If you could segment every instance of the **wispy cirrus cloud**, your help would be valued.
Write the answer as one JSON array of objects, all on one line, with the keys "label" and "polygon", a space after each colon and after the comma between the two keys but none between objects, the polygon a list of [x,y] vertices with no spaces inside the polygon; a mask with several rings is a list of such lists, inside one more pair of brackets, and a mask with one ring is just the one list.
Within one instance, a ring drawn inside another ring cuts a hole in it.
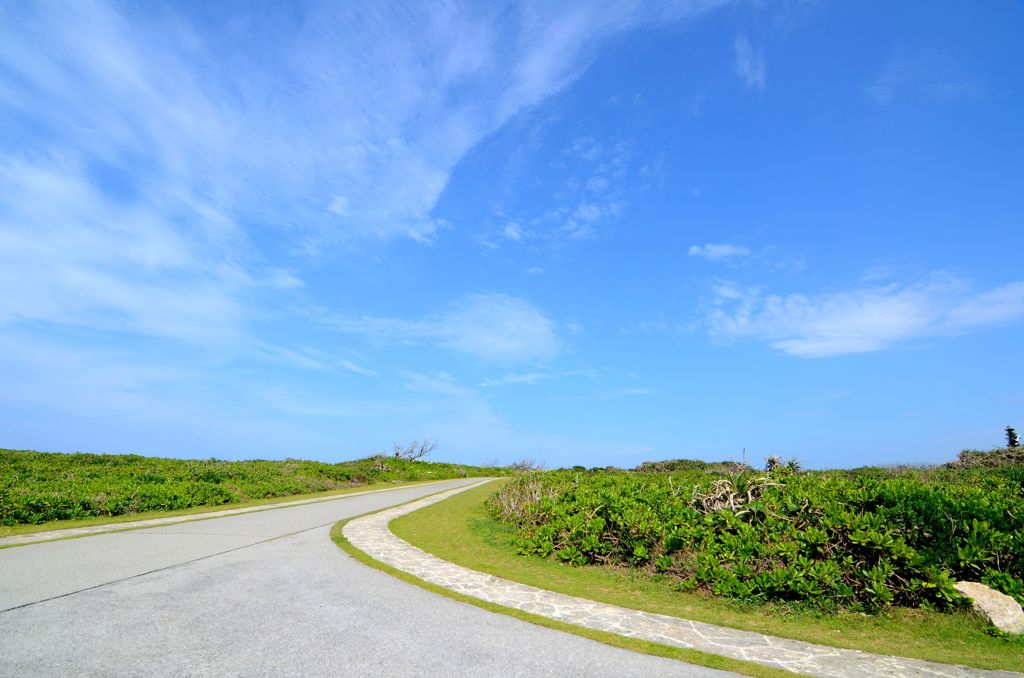
[{"label": "wispy cirrus cloud", "polygon": [[[114,314],[126,309],[136,328],[151,327],[159,316],[169,332],[220,331],[252,304],[252,282],[293,290],[302,282],[293,272],[258,271],[253,234],[281,249],[310,253],[351,238],[431,240],[443,225],[431,214],[454,166],[471,147],[515,115],[566,87],[590,65],[603,43],[626,31],[698,15],[720,3],[683,1],[660,3],[522,5],[506,11],[485,3],[475,7],[316,3],[249,13],[220,5],[200,19],[171,7],[149,12],[103,2],[81,2],[69,7],[37,2],[10,6],[0,19],[0,108],[7,132],[0,141],[7,170],[0,191],[5,226],[23,237],[6,238],[0,257],[36,263],[27,284],[35,289],[36,320],[48,308],[64,320],[81,299],[70,291],[93,289]],[[159,257],[159,261],[120,256],[123,265],[92,264],[47,250],[42,243],[55,236],[87,243],[93,250]],[[65,286],[39,280],[42,271],[59,271],[70,278]],[[186,286],[166,275],[171,263],[193,283]],[[80,209],[59,210],[53,205],[69,193]],[[148,319],[144,303],[132,301],[132,294],[157,300]],[[579,221],[592,221],[598,210],[581,204]],[[50,218],[44,231],[32,231],[40,221],[25,216],[44,213]],[[36,190],[24,191],[25,177],[36,179]],[[103,225],[131,222],[131,229]]]},{"label": "wispy cirrus cloud", "polygon": [[[524,244],[530,241],[544,241],[558,243],[586,240],[599,235],[602,229],[616,220],[624,211],[632,198],[642,191],[655,173],[660,172],[661,156],[639,168],[634,167],[632,143],[621,140],[612,142],[600,140],[588,135],[574,137],[562,150],[553,165],[560,175],[560,184],[552,196],[551,205],[538,213],[522,216],[498,229],[496,234],[479,239],[486,248],[498,249],[497,241],[503,239],[516,244]],[[635,184],[636,177],[641,179],[639,189]]]},{"label": "wispy cirrus cloud", "polygon": [[621,388],[608,389],[589,393],[585,395],[560,395],[548,396],[547,400],[556,401],[607,400],[616,400],[633,397],[650,395],[656,392],[655,389],[644,387],[623,387]]},{"label": "wispy cirrus cloud", "polygon": [[498,363],[543,360],[553,357],[561,350],[561,342],[557,335],[554,324],[541,310],[524,300],[501,293],[465,295],[440,312],[412,320],[374,316],[360,316],[336,314],[323,314],[317,319],[323,326],[341,332],[361,335],[386,342],[409,343],[426,343],[449,349],[484,360]]},{"label": "wispy cirrus cloud", "polygon": [[489,387],[526,384],[527,385],[533,385],[550,377],[550,375],[541,372],[521,373],[508,373],[499,378],[486,380],[480,384],[483,387]]},{"label": "wispy cirrus cloud", "polygon": [[[69,404],[72,389],[84,414],[102,410],[113,420],[131,420],[134,412],[176,412],[230,432],[238,401],[268,375],[287,379],[285,367],[311,371],[329,385],[338,377],[379,377],[375,364],[352,352],[342,357],[303,347],[310,327],[280,329],[317,298],[309,257],[403,240],[430,243],[449,227],[434,211],[454,169],[470,149],[519,114],[559,93],[583,74],[605,45],[628,32],[696,16],[723,4],[714,0],[496,5],[301,2],[284,5],[170,5],[142,8],[122,3],[85,0],[73,4],[15,3],[0,12],[0,324],[4,337],[18,337],[17,348],[0,357],[0,372],[20,366],[19,390],[56,409]],[[558,333],[545,313],[521,299],[502,295],[468,295],[433,314],[408,321],[375,315],[345,319],[352,332],[384,341],[424,343],[492,362],[547,360],[561,349]],[[614,182],[594,173],[564,215],[585,226],[612,213]],[[312,390],[300,387],[243,413],[252,422],[278,401],[291,413],[348,412],[348,402],[321,409]],[[62,371],[20,359],[38,345],[64,358]],[[427,379],[404,375],[405,386],[442,387],[446,379],[426,370]],[[504,234],[509,242],[528,239],[532,223]]]},{"label": "wispy cirrus cloud", "polygon": [[745,247],[727,244],[708,243],[704,245],[691,245],[688,250],[688,255],[703,258],[709,261],[718,261],[731,258],[750,256],[750,250]]},{"label": "wispy cirrus cloud", "polygon": [[878,105],[887,105],[902,97],[909,96],[925,97],[936,101],[947,102],[973,97],[982,91],[981,82],[962,63],[943,53],[931,49],[912,53],[900,53],[891,58],[878,77],[864,89],[869,100]]},{"label": "wispy cirrus cloud", "polygon": [[207,345],[240,341],[247,313],[241,299],[266,288],[292,287],[302,283],[285,270],[261,269],[248,260],[248,239],[228,220],[210,208],[202,220],[190,208],[155,212],[136,205],[110,201],[88,177],[89,167],[72,160],[52,160],[44,164],[11,157],[0,159],[0,289],[0,325],[18,322],[46,322],[145,335]]},{"label": "wispy cirrus cloud", "polygon": [[627,397],[652,395],[656,391],[652,388],[642,387],[626,387],[607,391],[601,394],[600,398],[604,400],[614,400]]},{"label": "wispy cirrus cloud", "polygon": [[766,341],[775,349],[800,357],[823,357],[883,350],[914,339],[970,333],[1024,320],[1024,282],[1013,282],[979,292],[967,281],[948,275],[936,274],[914,283],[873,286],[810,295],[802,294],[774,295],[764,293],[758,288],[744,288],[726,283],[717,285],[708,318],[711,335],[722,338],[751,338]]},{"label": "wispy cirrus cloud", "polygon": [[766,67],[763,52],[752,44],[746,35],[740,34],[734,39],[734,50],[735,54],[734,69],[736,74],[749,89],[764,90],[766,85]]},{"label": "wispy cirrus cloud", "polygon": [[455,377],[448,373],[443,371],[428,373],[413,371],[403,371],[400,375],[404,381],[404,386],[408,391],[423,392],[450,397],[470,399],[475,394],[471,388],[459,384]]},{"label": "wispy cirrus cloud", "polygon": [[[308,357],[261,341],[256,320],[281,313],[282,296],[304,288],[301,263],[291,268],[267,263],[281,253],[314,254],[344,241],[431,240],[444,225],[431,214],[453,168],[470,148],[518,113],[540,103],[573,82],[596,57],[603,44],[624,32],[699,15],[721,3],[681,0],[677,2],[549,5],[527,3],[505,11],[484,3],[471,7],[311,3],[252,11],[220,5],[201,15],[172,5],[151,11],[96,0],[66,6],[44,3],[12,4],[0,17],[0,110],[5,130],[0,143],[0,324],[30,324],[58,333],[73,325],[107,333],[154,338],[310,365]],[[552,355],[557,344],[553,332],[526,309],[503,303],[527,323],[518,332],[494,317],[495,335],[472,325],[487,306],[478,300],[475,314],[452,317],[462,329],[429,333],[437,342],[468,354],[497,356]],[[612,206],[580,202],[573,216],[583,227],[606,214]],[[510,223],[504,235],[510,242],[526,238],[526,229]],[[372,371],[354,364],[333,366],[369,376]],[[508,337],[525,333],[536,349]]]},{"label": "wispy cirrus cloud", "polygon": [[[74,148],[115,168],[138,171],[142,157],[147,180],[174,182],[179,191],[214,196],[217,207],[235,219],[246,217],[287,227],[312,249],[332,240],[360,237],[431,239],[440,225],[430,214],[457,161],[480,140],[517,114],[566,87],[590,65],[603,43],[626,31],[698,15],[721,3],[686,0],[673,2],[526,4],[505,10],[485,3],[473,7],[311,3],[291,9],[271,8],[258,18],[220,7],[201,23],[166,9],[145,13],[100,2],[82,2],[69,9],[43,4],[15,6],[1,27],[0,58],[10,72],[0,96],[26,141]],[[91,131],[83,144],[80,129]]]}]

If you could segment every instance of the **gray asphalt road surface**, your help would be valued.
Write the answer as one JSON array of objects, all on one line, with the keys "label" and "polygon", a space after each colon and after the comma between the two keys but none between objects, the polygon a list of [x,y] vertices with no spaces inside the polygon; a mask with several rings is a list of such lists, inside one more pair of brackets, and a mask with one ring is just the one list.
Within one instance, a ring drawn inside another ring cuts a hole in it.
[{"label": "gray asphalt road surface", "polygon": [[471,478],[241,515],[0,550],[0,676],[723,676],[728,674],[665,659],[630,652],[496,614],[431,593],[367,567],[348,557],[330,540],[329,529],[336,521],[476,481]]}]

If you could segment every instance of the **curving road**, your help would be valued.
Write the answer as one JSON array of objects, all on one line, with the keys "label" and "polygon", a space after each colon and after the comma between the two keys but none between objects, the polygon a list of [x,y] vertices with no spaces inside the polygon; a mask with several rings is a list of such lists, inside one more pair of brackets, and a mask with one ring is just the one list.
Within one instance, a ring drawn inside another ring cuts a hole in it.
[{"label": "curving road", "polygon": [[329,538],[330,527],[336,521],[474,482],[470,478],[246,514],[0,550],[0,676],[566,676],[722,676],[730,674],[622,650],[459,603],[389,577],[348,558]]}]

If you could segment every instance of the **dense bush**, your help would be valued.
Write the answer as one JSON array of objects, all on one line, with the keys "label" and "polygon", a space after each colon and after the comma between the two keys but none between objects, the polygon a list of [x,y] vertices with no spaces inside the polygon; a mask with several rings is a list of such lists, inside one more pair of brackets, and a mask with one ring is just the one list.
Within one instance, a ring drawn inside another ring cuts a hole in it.
[{"label": "dense bush", "polygon": [[964,450],[959,453],[957,460],[945,465],[949,468],[993,468],[1005,466],[1024,465],[1024,447],[1016,446],[1011,446],[1004,448],[997,448],[985,451],[977,450]]},{"label": "dense bush", "polygon": [[690,471],[701,471],[726,472],[737,466],[735,461],[706,462],[701,460],[681,459],[672,459],[659,461],[646,461],[633,469],[640,473],[676,473]]},{"label": "dense bush", "polygon": [[557,558],[571,564],[605,563],[629,566],[664,575],[679,590],[699,589],[720,596],[757,601],[788,601],[825,609],[875,610],[893,605],[944,608],[962,603],[952,584],[958,579],[978,580],[1024,601],[1024,465],[993,469],[905,469],[800,473],[780,466],[770,476],[749,470],[731,475],[693,471],[671,474],[545,472],[509,482],[490,502],[497,517],[515,526],[516,544],[523,553]]},{"label": "dense bush", "polygon": [[37,524],[45,521],[119,515],[152,510],[170,510],[324,491],[383,481],[409,481],[502,474],[501,469],[428,462],[381,456],[336,464],[288,459],[284,461],[257,461],[183,460],[124,455],[65,454],[0,450],[0,525]]}]

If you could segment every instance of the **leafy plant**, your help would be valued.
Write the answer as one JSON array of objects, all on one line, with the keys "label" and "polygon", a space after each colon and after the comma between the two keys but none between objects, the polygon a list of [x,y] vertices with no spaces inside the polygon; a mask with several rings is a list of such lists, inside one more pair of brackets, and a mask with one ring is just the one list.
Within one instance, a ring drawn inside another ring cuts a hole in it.
[{"label": "leafy plant", "polygon": [[717,475],[698,468],[665,473],[548,471],[509,481],[489,502],[495,516],[514,528],[517,547],[524,554],[551,556],[570,564],[615,564],[665,576],[673,588],[753,601],[786,601],[826,610],[844,609],[872,611],[891,606],[957,607],[963,600],[952,586],[957,579],[980,580],[1024,602],[1024,465],[962,469],[939,468],[861,469],[855,471],[801,472],[797,464],[776,464],[769,473],[745,469]]}]

